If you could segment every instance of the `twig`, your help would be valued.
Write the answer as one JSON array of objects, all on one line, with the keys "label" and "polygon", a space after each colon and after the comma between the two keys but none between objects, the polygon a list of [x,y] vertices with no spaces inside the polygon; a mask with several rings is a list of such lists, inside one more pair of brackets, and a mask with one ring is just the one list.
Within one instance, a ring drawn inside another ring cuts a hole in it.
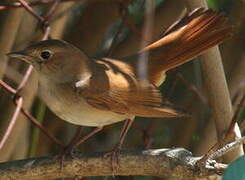
[{"label": "twig", "polygon": [[[153,0],[148,0],[150,1],[145,1],[145,22],[146,22],[143,29],[143,33],[141,45],[142,49],[148,45],[152,40],[152,30],[154,23],[155,4]],[[140,79],[144,81],[148,81],[148,67],[147,69],[148,61],[148,53],[150,53],[146,51],[146,52],[141,53],[139,57],[138,64],[137,72]]]},{"label": "twig", "polygon": [[33,68],[30,64],[26,72],[25,73],[25,74],[22,80],[17,88],[18,89],[15,91],[19,92],[22,88],[23,90],[23,88],[28,80],[30,76],[33,69]]},{"label": "twig", "polygon": [[172,97],[177,84],[177,83],[179,79],[176,74],[176,72],[177,74],[176,69],[174,69],[169,72],[172,72],[174,73],[174,79],[171,83],[169,89],[168,87],[167,95],[168,99],[172,99],[170,98]]},{"label": "twig", "polygon": [[[33,70],[32,64],[31,66],[30,64],[26,72],[25,73],[25,74],[16,91],[18,92],[15,94],[19,94],[19,93],[23,88],[26,84],[26,83],[28,80]],[[44,34],[42,40],[44,40],[48,39],[48,37],[50,32],[50,28],[51,27],[47,26],[44,31]]]},{"label": "twig", "polygon": [[[22,80],[16,90],[11,87],[2,81],[0,79],[0,85],[5,88],[8,92],[14,95],[14,104],[16,105],[16,109],[15,112],[12,117],[8,127],[5,133],[1,142],[0,143],[0,149],[2,149],[10,134],[19,115],[19,112],[21,112],[35,125],[39,128],[40,128],[42,132],[46,135],[54,142],[58,145],[62,147],[64,147],[64,145],[56,138],[50,133],[32,116],[26,111],[22,108],[23,103],[23,99],[19,94],[19,92],[23,89],[32,73],[33,67],[30,65],[25,73],[25,74]],[[48,20],[50,19],[54,12],[60,0],[56,0],[55,2],[48,12],[46,17],[44,19],[43,17],[38,15],[28,3],[24,0],[19,0],[20,4],[32,15],[37,19],[43,23],[44,34],[42,40],[47,40],[50,32],[50,28],[48,24]]]},{"label": "twig", "polygon": [[17,99],[16,100],[16,108],[14,113],[11,119],[7,129],[4,134],[4,135],[0,143],[0,149],[1,151],[3,147],[7,140],[10,135],[19,115],[23,102],[23,98],[21,97]]},{"label": "twig", "polygon": [[241,131],[244,132],[245,130],[245,119],[243,119],[243,121],[240,126]]},{"label": "twig", "polygon": [[235,137],[234,130],[236,123],[237,123],[241,113],[242,113],[243,107],[244,102],[245,104],[245,94],[243,94],[242,98],[241,98],[235,113],[234,114],[234,115],[231,122],[226,134],[225,139],[226,141],[230,141],[228,140],[231,139]]},{"label": "twig", "polygon": [[199,97],[199,98],[202,102],[203,104],[207,104],[207,100],[203,94],[204,93],[200,92],[200,89],[199,91],[195,85],[194,85],[189,81],[185,78],[184,77],[180,72],[177,72],[176,76],[182,81],[184,85],[188,88]]},{"label": "twig", "polygon": [[6,90],[12,94],[15,94],[16,92],[17,91],[6,83],[1,80],[0,81],[0,86],[1,86]]},{"label": "twig", "polygon": [[239,102],[235,105],[237,106],[236,111],[233,117],[232,121],[233,123],[238,122],[239,117],[242,112],[243,109],[245,104],[245,93],[242,91],[243,92],[239,91],[238,91],[236,96],[234,97],[239,97],[239,93],[242,93],[240,97],[237,101],[241,100],[239,101],[241,102]]},{"label": "twig", "polygon": [[[229,93],[225,77],[224,70],[220,53],[218,47],[213,47],[207,52],[201,56],[200,56],[203,75],[204,81],[206,87],[208,98],[209,103],[212,110],[212,117],[214,122],[215,122],[218,139],[219,143],[221,147],[223,142],[224,134],[227,131],[232,120],[233,115],[231,102]],[[224,161],[229,162],[244,154],[242,147],[240,145],[233,153],[229,153],[224,156]],[[207,7],[206,1],[202,0],[186,0],[191,9],[194,9],[201,6]],[[239,137],[240,132],[234,130],[234,134]],[[237,128],[239,126],[236,124]]]},{"label": "twig", "polygon": [[237,147],[245,143],[245,136],[243,137],[238,139],[233,142],[230,143],[225,145],[225,146],[221,148],[209,155],[208,160],[211,160],[216,159],[231,151]]},{"label": "twig", "polygon": [[44,18],[45,23],[46,22],[49,21],[52,16],[54,13],[54,12],[56,9],[58,5],[61,1],[62,0],[55,0],[52,6],[49,10]]},{"label": "twig", "polygon": [[48,137],[54,142],[58,145],[62,147],[64,147],[64,144],[55,137],[48,131],[47,131],[45,127],[36,120],[32,115],[28,113],[25,109],[21,108],[21,112],[36,126]]},{"label": "twig", "polygon": [[[6,5],[0,5],[0,11],[3,10],[7,10],[13,8],[23,8],[23,5],[19,2],[13,2],[15,3],[11,3]],[[55,2],[57,0],[39,0],[37,1],[36,1],[28,3],[29,6],[35,6],[44,5],[48,5]],[[61,0],[61,3],[65,2],[78,1],[86,1],[84,0]]]},{"label": "twig", "polygon": [[44,18],[38,15],[25,0],[19,0],[19,1],[24,8],[33,16],[37,19],[42,22],[44,21]]},{"label": "twig", "polygon": [[135,26],[136,25],[129,20],[127,19],[125,20],[125,24],[129,29],[130,31],[137,35],[141,37],[143,36],[141,31]]},{"label": "twig", "polygon": [[[24,109],[21,105],[22,105],[22,102],[21,104],[17,103],[14,100],[14,104],[17,106],[17,110],[18,109],[20,105],[21,106],[21,108],[20,109],[23,114],[34,124],[39,128],[40,128],[42,132],[46,135],[58,145],[62,146],[63,147],[64,145],[50,133],[32,116]],[[17,91],[11,87],[1,80],[0,81],[0,86],[1,86],[8,92],[12,94],[16,97],[15,99],[17,98],[16,93]],[[16,113],[14,113],[13,117],[10,119],[14,119],[15,114],[18,114]],[[4,144],[0,146],[1,147],[5,144],[1,142],[0,144]],[[7,129],[6,133],[9,133]],[[6,136],[8,135],[4,135],[4,137]],[[20,95],[19,98],[21,98]],[[18,110],[15,111],[16,112]],[[11,120],[10,122],[12,122]],[[6,142],[5,140],[4,142]]]},{"label": "twig", "polygon": [[[235,148],[239,145],[240,141],[243,141],[244,137],[243,138],[239,138],[239,139],[226,145],[220,149],[218,151],[219,144],[217,143],[211,147],[209,151],[200,159],[199,163],[205,163],[209,160],[220,157],[221,156]],[[233,117],[232,121],[224,137],[223,142],[226,143],[230,142],[231,140],[235,138],[234,129],[237,122],[237,120],[242,110],[242,104],[244,104],[245,100],[245,95],[244,95],[239,104],[239,106],[236,112]]]},{"label": "twig", "polygon": [[113,51],[115,47],[116,42],[118,39],[119,35],[121,32],[123,28],[123,26],[124,26],[128,16],[128,11],[126,7],[125,6],[122,10],[122,19],[117,31],[113,39],[110,47],[106,56],[109,57],[111,56]]},{"label": "twig", "polygon": [[175,177],[178,178],[184,177],[188,179],[207,177],[211,175],[216,175],[215,168],[218,165],[225,168],[226,166],[217,163],[212,166],[208,166],[202,171],[197,170],[196,163],[200,157],[192,157],[192,153],[182,148],[178,148],[174,149],[160,149],[144,151],[128,152],[121,152],[119,156],[118,169],[112,172],[111,165],[111,158],[104,158],[104,153],[99,153],[92,155],[85,156],[78,153],[74,155],[74,158],[66,158],[64,161],[63,171],[60,171],[60,165],[59,161],[53,157],[43,157],[10,162],[0,164],[0,177],[5,180],[16,179],[53,179],[71,177],[69,178],[80,176],[111,176],[114,172],[114,175],[120,175],[124,176],[128,175],[159,176]]}]

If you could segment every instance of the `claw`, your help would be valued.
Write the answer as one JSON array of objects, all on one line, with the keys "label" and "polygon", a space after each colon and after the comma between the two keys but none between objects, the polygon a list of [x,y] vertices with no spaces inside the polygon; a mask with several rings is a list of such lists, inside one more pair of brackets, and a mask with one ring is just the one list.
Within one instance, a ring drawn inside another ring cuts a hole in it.
[{"label": "claw", "polygon": [[126,122],[125,122],[120,134],[120,138],[118,144],[116,144],[116,145],[112,151],[105,154],[104,157],[105,158],[106,158],[110,157],[111,159],[111,164],[113,176],[115,173],[119,168],[119,156],[123,142],[127,133],[127,132],[132,124],[133,120],[129,119],[127,119]]},{"label": "claw", "polygon": [[113,150],[109,152],[104,155],[104,158],[110,158],[111,160],[111,167],[113,174],[119,169],[119,157],[121,149],[117,146],[113,149]]},{"label": "claw", "polygon": [[60,153],[56,156],[55,155],[55,159],[59,160],[60,162],[60,171],[62,171],[64,167],[64,161],[66,158],[70,158],[74,159],[75,157],[76,152],[74,148],[70,146],[65,146],[67,147],[64,147]]}]

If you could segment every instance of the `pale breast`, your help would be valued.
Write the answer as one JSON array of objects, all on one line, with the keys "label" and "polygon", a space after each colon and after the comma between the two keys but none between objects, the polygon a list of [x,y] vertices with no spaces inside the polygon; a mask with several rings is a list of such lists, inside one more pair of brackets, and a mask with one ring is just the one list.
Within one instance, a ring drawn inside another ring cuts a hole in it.
[{"label": "pale breast", "polygon": [[66,121],[77,125],[86,126],[103,126],[115,123],[130,118],[135,118],[131,115],[114,113],[110,111],[105,111],[97,109],[88,104],[83,97],[79,96],[73,89],[71,86],[63,85],[57,85],[55,88],[53,84],[51,84],[42,80],[39,83],[39,92],[43,100],[47,105],[57,116]]}]

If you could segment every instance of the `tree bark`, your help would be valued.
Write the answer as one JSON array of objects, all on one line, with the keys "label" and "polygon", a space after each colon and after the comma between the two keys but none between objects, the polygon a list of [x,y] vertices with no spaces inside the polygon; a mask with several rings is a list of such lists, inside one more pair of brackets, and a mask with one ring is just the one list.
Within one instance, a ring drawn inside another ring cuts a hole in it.
[{"label": "tree bark", "polygon": [[[217,46],[212,48],[206,53],[200,56],[201,64],[203,75],[204,82],[207,92],[209,103],[212,110],[212,118],[215,122],[218,140],[221,146],[224,142],[224,136],[228,129],[230,125],[233,116],[232,107],[230,96],[226,80],[223,66],[219,50]],[[224,162],[230,162],[234,160],[240,156],[244,154],[242,145],[230,153],[226,154],[224,157]],[[197,1],[195,0],[187,0],[190,8],[194,9],[198,7],[207,7],[206,1],[202,0]],[[241,137],[241,133],[240,133],[238,125],[236,123],[236,127],[233,132],[237,137]]]},{"label": "tree bark", "polygon": [[75,158],[66,158],[64,161],[62,171],[60,167],[60,160],[53,157],[43,157],[16,161],[3,163],[0,164],[0,175],[3,180],[16,179],[27,179],[31,180],[59,178],[91,176],[108,176],[117,175],[126,176],[130,175],[151,176],[184,177],[190,179],[192,179],[204,177],[217,176],[213,168],[198,169],[195,165],[200,158],[192,156],[190,152],[182,148],[177,148],[175,149],[161,149],[132,152],[121,152],[118,158],[117,168],[112,169],[111,158],[105,158],[103,153],[99,153],[95,155],[85,156],[76,153]]}]

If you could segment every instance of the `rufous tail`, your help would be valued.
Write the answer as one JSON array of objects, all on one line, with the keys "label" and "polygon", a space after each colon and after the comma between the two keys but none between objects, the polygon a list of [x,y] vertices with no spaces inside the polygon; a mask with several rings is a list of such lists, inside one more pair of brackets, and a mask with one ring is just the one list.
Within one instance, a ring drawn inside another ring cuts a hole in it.
[{"label": "rufous tail", "polygon": [[232,36],[233,32],[233,27],[227,24],[227,19],[221,14],[214,11],[210,9],[198,8],[192,12],[187,15],[183,18],[175,23],[164,32],[164,37],[140,51],[138,55],[143,52],[148,51],[149,59],[148,71],[149,75],[149,79],[152,83],[156,83],[159,79],[163,72],[169,70],[189,61],[195,57],[201,54],[206,50],[220,43],[224,40]]}]

